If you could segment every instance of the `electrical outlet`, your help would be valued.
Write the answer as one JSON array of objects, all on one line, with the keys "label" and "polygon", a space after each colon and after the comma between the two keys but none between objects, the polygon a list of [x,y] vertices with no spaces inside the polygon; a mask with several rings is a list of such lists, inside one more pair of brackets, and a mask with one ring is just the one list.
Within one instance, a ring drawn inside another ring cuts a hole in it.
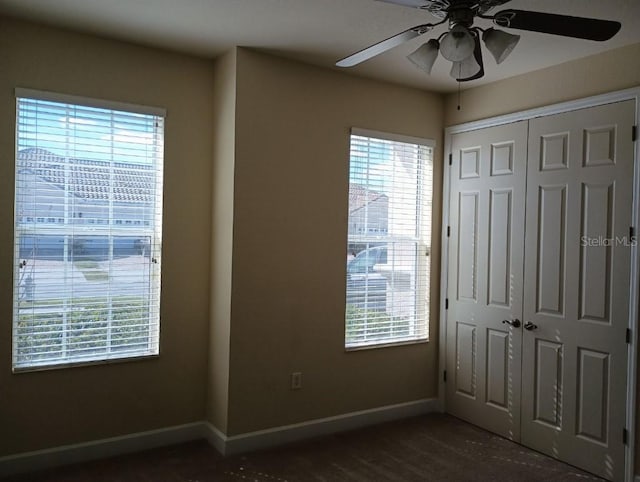
[{"label": "electrical outlet", "polygon": [[302,373],[300,372],[293,372],[291,375],[291,389],[293,390],[297,390],[302,388]]}]

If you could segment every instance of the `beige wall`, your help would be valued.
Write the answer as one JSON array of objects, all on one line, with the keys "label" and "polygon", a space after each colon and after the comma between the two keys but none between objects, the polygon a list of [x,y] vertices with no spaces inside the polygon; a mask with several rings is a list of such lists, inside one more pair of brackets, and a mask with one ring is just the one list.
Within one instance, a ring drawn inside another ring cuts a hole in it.
[{"label": "beige wall", "polygon": [[[437,302],[432,308],[431,343],[344,353],[345,266],[349,128],[353,126],[436,139],[436,179],[441,178],[443,102],[440,96],[315,68],[244,50],[234,50],[212,62],[9,19],[0,18],[0,112],[10,113],[0,117],[0,269],[4,274],[0,298],[0,356],[0,456],[208,419],[226,434],[239,433],[352,411],[437,396]],[[11,297],[15,108],[13,89],[17,86],[166,108],[164,249],[163,253],[161,357],[151,360],[19,374],[11,374]],[[289,391],[289,373],[303,371],[303,390]],[[434,198],[435,227],[440,213],[440,192],[437,186]],[[439,296],[435,282],[432,299]],[[432,259],[439,257],[436,244]]]},{"label": "beige wall", "polygon": [[[569,62],[556,66],[463,91],[461,97],[461,110],[457,111],[457,94],[447,95],[445,105],[445,126],[486,118],[594,95],[637,86],[640,84],[640,44],[634,44],[622,48]],[[499,65],[491,68],[500,69]]]},{"label": "beige wall", "polygon": [[212,133],[214,137],[213,168],[212,228],[211,239],[211,277],[209,351],[209,372],[206,382],[208,388],[207,407],[207,419],[225,434],[227,429],[231,316],[231,297],[233,253],[234,181],[236,132],[236,48],[215,61],[215,76],[213,88],[214,98],[214,127]]},{"label": "beige wall", "polygon": [[[0,456],[35,449],[96,439],[201,420],[205,414],[209,293],[209,275],[211,208],[211,164],[213,121],[213,69],[210,62],[17,21],[0,17],[0,274]],[[12,265],[13,199],[15,119],[14,89],[18,86],[167,108],[165,155],[164,239],[162,264],[161,357],[153,360],[19,374],[11,374]]]},{"label": "beige wall", "polygon": [[[344,349],[345,257],[347,237],[349,129],[353,126],[435,139],[438,144],[436,152],[437,180],[441,163],[442,103],[440,96],[383,83],[365,80],[240,49],[238,53],[233,250],[233,274],[228,431],[231,435],[358,410],[437,396],[437,309],[433,309],[430,343],[345,353]],[[297,392],[289,389],[289,374],[294,371],[303,372],[303,388]],[[439,196],[436,192],[435,213],[439,213]],[[432,299],[437,300],[436,282]]]}]

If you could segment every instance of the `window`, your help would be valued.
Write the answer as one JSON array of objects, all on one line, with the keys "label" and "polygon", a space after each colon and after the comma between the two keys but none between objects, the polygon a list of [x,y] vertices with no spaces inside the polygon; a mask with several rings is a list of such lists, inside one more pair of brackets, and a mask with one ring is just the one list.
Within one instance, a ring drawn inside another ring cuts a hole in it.
[{"label": "window", "polygon": [[432,163],[433,143],[429,141],[353,129],[351,135],[350,158],[346,297],[346,348],[358,348],[366,346],[419,341],[428,339],[430,247],[433,167]]},{"label": "window", "polygon": [[13,313],[13,371],[154,355],[159,353],[159,317],[163,142],[164,112],[159,109],[103,102],[17,88],[17,126],[15,198]]}]

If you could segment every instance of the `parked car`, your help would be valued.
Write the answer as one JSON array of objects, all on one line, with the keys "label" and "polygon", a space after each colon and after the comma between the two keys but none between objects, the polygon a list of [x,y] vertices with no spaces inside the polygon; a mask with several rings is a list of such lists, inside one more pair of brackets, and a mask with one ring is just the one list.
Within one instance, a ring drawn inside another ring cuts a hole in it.
[{"label": "parked car", "polygon": [[363,250],[347,263],[347,303],[358,308],[377,311],[386,311],[387,279],[375,270],[375,265],[387,263],[387,246],[377,246]]},{"label": "parked car", "polygon": [[[76,235],[67,239],[67,249],[69,259],[78,260],[93,260],[100,261],[109,259],[110,241],[113,243],[112,252],[113,259],[137,255],[141,254],[150,257],[150,238],[135,236],[118,236]],[[45,259],[55,261],[60,261],[64,260],[65,236],[61,235],[22,235],[19,239],[19,257],[23,259]]]}]

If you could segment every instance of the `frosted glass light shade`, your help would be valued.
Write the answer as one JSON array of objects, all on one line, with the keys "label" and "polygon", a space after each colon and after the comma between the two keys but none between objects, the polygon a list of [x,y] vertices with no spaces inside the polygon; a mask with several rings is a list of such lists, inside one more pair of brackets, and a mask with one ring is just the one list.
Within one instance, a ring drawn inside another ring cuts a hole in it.
[{"label": "frosted glass light shade", "polygon": [[474,37],[468,29],[462,25],[455,25],[442,39],[440,46],[440,52],[442,53],[443,57],[453,62],[460,62],[472,56],[474,51],[475,44]]},{"label": "frosted glass light shade", "polygon": [[450,72],[450,76],[457,80],[460,79],[467,79],[476,75],[480,71],[481,67],[479,63],[476,60],[473,54],[466,59],[460,62],[453,62]]},{"label": "frosted glass light shade", "polygon": [[429,74],[430,74],[433,66],[438,55],[439,47],[439,42],[435,39],[431,39],[406,57],[407,59],[412,62],[415,66]]},{"label": "frosted glass light shade", "polygon": [[493,28],[488,28],[483,34],[482,38],[487,48],[492,53],[498,65],[505,60],[517,44],[519,42],[520,36],[511,34],[500,30],[496,30]]}]

